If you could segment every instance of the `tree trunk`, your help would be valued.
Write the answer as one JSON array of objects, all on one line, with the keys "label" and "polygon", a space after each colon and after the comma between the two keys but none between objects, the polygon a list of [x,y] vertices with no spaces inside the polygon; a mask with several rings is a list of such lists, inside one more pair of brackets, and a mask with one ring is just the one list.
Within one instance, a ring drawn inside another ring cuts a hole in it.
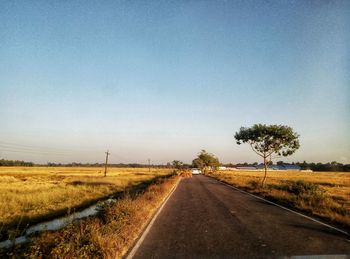
[{"label": "tree trunk", "polygon": [[264,177],[262,183],[262,187],[264,187],[267,175],[267,160],[265,156],[264,158]]}]

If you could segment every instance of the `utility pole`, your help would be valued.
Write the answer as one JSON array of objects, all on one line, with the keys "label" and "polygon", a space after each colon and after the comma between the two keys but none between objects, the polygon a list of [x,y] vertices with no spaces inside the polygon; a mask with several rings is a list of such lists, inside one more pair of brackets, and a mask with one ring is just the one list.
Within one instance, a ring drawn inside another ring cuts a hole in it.
[{"label": "utility pole", "polygon": [[150,161],[152,160],[148,159],[148,163],[149,173],[150,171]]},{"label": "utility pole", "polygon": [[108,155],[109,157],[110,153],[109,153],[108,149],[106,153],[105,151],[106,155],[105,167],[104,176],[105,177],[106,177],[107,171]]}]

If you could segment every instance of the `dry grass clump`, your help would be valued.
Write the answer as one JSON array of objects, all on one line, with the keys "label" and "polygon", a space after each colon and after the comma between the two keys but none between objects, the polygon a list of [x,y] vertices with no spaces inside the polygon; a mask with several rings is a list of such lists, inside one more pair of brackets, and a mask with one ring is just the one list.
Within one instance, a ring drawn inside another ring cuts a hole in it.
[{"label": "dry grass clump", "polygon": [[316,172],[312,173],[308,172],[292,171],[274,171],[268,172],[267,184],[265,188],[261,188],[261,181],[263,176],[263,172],[255,171],[221,171],[210,174],[220,180],[267,198],[285,206],[298,209],[307,213],[324,219],[342,226],[346,228],[350,228],[350,173],[340,172]]},{"label": "dry grass clump", "polygon": [[157,183],[148,186],[145,191],[132,194],[126,195],[118,200],[113,204],[106,206],[97,217],[93,217],[85,220],[77,221],[63,229],[59,231],[44,233],[37,237],[33,238],[32,244],[26,247],[25,250],[16,249],[6,252],[6,256],[15,257],[23,256],[29,258],[120,258],[126,254],[142,231],[147,223],[165,198],[169,193],[179,179],[178,177],[173,177],[169,179],[158,180]]},{"label": "dry grass clump", "polygon": [[107,177],[103,177],[103,168],[54,167],[0,167],[0,240],[8,237],[14,228],[20,225],[20,229],[27,225],[62,215],[77,208],[85,207],[114,193],[120,192],[127,188],[155,178],[161,176],[171,174],[171,169],[153,169],[149,172],[148,168],[110,168],[108,172]]},{"label": "dry grass clump", "polygon": [[182,177],[187,178],[191,178],[192,176],[192,172],[188,170],[184,170],[186,171],[182,171],[178,174]]}]

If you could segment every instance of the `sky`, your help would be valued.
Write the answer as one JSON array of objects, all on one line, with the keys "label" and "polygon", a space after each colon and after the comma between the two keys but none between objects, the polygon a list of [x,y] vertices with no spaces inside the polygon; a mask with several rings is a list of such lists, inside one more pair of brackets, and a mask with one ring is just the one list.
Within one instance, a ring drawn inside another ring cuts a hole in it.
[{"label": "sky", "polygon": [[290,0],[226,1],[12,1],[2,0],[0,7],[0,158],[42,162],[104,162],[106,149],[111,152],[110,161],[114,163],[147,162],[162,164],[176,159],[189,163],[202,148],[216,155],[223,163],[254,162],[260,159],[245,145],[236,145],[233,135],[243,126],[248,127],[258,123],[290,125],[300,136],[300,149],[290,157],[280,159],[288,162],[295,161],[322,162],[336,161],[350,164],[350,1],[294,1]]}]

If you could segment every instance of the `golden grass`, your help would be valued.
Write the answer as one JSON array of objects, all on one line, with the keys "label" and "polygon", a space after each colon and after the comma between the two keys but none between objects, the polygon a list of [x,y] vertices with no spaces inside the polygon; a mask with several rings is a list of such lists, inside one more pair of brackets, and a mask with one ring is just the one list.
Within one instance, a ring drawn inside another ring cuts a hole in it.
[{"label": "golden grass", "polygon": [[87,205],[100,199],[129,187],[136,185],[159,176],[166,175],[171,173],[171,169],[153,169],[149,172],[148,168],[109,168],[107,177],[103,177],[104,168],[55,167],[0,167],[0,229],[3,234],[7,229],[14,226],[28,224],[50,217],[65,214],[69,209]]},{"label": "golden grass", "polygon": [[[237,171],[220,171],[210,174],[213,176],[232,185],[245,189],[273,200],[298,209],[346,227],[350,227],[350,172],[313,172],[291,171],[269,171],[267,177],[266,188],[259,187],[263,177],[263,171]],[[316,187],[318,191],[311,194],[303,194],[297,195],[287,190],[297,183],[301,180],[306,184],[310,184]]]},{"label": "golden grass", "polygon": [[107,206],[98,216],[79,221],[74,222],[65,228],[61,230],[53,232],[46,232],[34,238],[29,246],[23,247],[17,247],[9,251],[3,251],[3,256],[18,258],[18,257],[33,258],[122,258],[133,245],[136,240],[157,209],[180,178],[177,176],[169,179],[159,180],[154,184],[148,186],[145,192],[123,196],[113,204]]}]

